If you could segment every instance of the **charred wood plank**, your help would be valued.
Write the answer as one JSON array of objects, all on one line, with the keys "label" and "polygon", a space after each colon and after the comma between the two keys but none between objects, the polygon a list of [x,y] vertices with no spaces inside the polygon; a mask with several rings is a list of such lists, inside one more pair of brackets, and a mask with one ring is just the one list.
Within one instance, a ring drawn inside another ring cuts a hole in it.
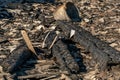
[{"label": "charred wood plank", "polygon": [[89,32],[85,30],[79,26],[74,25],[71,23],[59,21],[56,22],[58,28],[63,32],[64,36],[67,36],[65,37],[69,38],[70,32],[71,30],[75,30],[75,34],[72,38],[73,41],[78,43],[86,48],[87,51],[88,49],[89,53],[90,51],[95,61],[97,61],[97,64],[98,62],[100,68],[102,69],[100,70],[104,70],[106,67],[108,63],[120,63],[120,52],[109,46],[109,44],[105,43],[107,42],[102,41],[94,36]]}]

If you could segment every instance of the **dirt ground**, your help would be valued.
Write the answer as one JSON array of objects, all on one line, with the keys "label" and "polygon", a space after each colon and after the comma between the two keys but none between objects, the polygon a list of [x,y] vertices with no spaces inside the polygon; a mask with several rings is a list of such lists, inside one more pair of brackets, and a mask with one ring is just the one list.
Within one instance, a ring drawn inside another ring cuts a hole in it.
[{"label": "dirt ground", "polygon": [[[0,8],[0,63],[2,63],[7,57],[16,47],[22,43],[24,43],[24,41],[20,32],[21,29],[25,29],[27,32],[32,42],[34,47],[41,47],[41,44],[43,40],[39,35],[42,30],[41,28],[45,28],[45,32],[47,32],[47,30],[52,30],[55,26],[56,25],[51,22],[54,22],[53,13],[60,4],[61,6],[64,2],[64,0],[56,0],[55,3],[19,3],[21,2],[13,3],[7,3],[3,5],[3,3],[1,0],[0,5],[1,5]],[[82,22],[74,22],[84,29],[88,31],[93,35],[102,40],[108,43],[109,43],[109,45],[119,51],[120,51],[120,1],[118,0],[74,0],[73,2],[77,7],[80,13],[81,21]],[[100,77],[99,73],[96,73],[94,62],[93,63],[91,59],[89,59],[90,56],[86,57],[83,57],[83,60],[87,70],[87,72],[80,72],[79,75],[83,80],[120,80],[120,65],[117,65],[113,66],[108,70],[107,70],[105,75],[101,77],[105,77],[105,79],[98,78],[99,75]],[[52,80],[61,80],[56,78],[54,79],[49,79]],[[86,55],[83,50],[83,52],[82,54],[86,56]],[[60,79],[63,80],[65,79]]]}]

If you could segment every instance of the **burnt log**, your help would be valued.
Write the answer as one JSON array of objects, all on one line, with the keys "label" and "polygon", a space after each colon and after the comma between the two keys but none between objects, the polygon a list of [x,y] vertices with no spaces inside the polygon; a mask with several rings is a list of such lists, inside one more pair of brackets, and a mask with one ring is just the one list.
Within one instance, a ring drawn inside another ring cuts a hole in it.
[{"label": "burnt log", "polygon": [[8,58],[5,59],[1,65],[3,66],[3,70],[6,72],[12,73],[11,74],[20,69],[20,68],[23,64],[24,63],[32,56],[32,53],[26,46],[22,45],[16,48],[16,49],[12,51],[10,55],[9,54]]},{"label": "burnt log", "polygon": [[[70,69],[72,71],[70,72],[75,72],[75,73],[79,71],[79,66],[74,59],[70,53],[70,51],[68,49],[67,45],[60,40],[58,41],[57,42],[53,47],[52,51],[54,56],[58,58],[56,59],[62,59],[63,61],[59,60],[58,61],[58,62],[62,62],[64,61],[64,65],[65,63],[66,67]],[[63,63],[62,64],[60,63],[63,69],[65,67],[63,64]]]},{"label": "burnt log", "polygon": [[64,36],[69,39],[70,33],[71,30],[75,30],[75,34],[74,35],[71,39],[73,41],[80,44],[82,46],[92,54],[92,56],[94,59],[98,64],[98,68],[99,70],[103,70],[106,69],[108,64],[111,63],[115,63],[120,64],[120,52],[113,48],[109,46],[109,44],[103,41],[102,41],[94,36],[89,32],[85,30],[79,26],[75,25],[72,23],[68,22],[56,21],[57,27],[60,31],[61,30],[62,33],[63,31]]},{"label": "burnt log", "polygon": [[61,70],[63,70],[64,72],[64,70],[69,72],[69,74],[71,77],[71,79],[75,80],[73,79],[78,80],[78,77],[74,74],[72,73],[76,73],[79,72],[80,69],[79,66],[75,60],[70,53],[70,51],[69,51],[67,46],[62,40],[58,40],[54,45],[52,49],[52,54],[53,52],[54,58],[55,56],[57,61],[56,61],[60,66]]}]

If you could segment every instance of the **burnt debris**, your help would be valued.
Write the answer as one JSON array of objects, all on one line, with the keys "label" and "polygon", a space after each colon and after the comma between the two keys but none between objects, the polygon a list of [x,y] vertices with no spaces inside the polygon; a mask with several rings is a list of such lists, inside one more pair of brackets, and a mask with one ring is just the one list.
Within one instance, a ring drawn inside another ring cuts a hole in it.
[{"label": "burnt debris", "polygon": [[[107,66],[111,64],[118,64],[120,63],[120,59],[119,51],[116,50],[107,45],[108,44],[104,42],[91,35],[92,34],[78,26],[76,26],[69,22],[56,21],[55,23],[57,26],[57,28],[49,33],[48,37],[46,38],[45,45],[42,49],[44,58],[41,59],[53,59],[58,66],[59,66],[60,70],[65,71],[66,71],[70,74],[69,75],[71,78],[72,79],[76,78],[76,80],[80,78],[76,75],[81,72],[87,72],[86,67],[83,62],[83,58],[81,55],[80,49],[76,47],[75,43],[79,44],[85,48],[87,52],[90,52],[92,56],[94,61],[95,61],[97,65],[98,63],[97,68],[98,70],[103,71],[107,69],[108,68]],[[14,73],[23,68],[20,68],[24,63],[34,56],[30,50],[26,47],[24,46],[20,46],[11,53],[8,58],[6,58],[2,64],[3,68],[4,66],[4,71],[12,73]],[[70,39],[70,32],[71,30],[75,30],[75,34]],[[56,31],[59,31],[59,33],[58,35],[56,34]],[[58,36],[55,41],[54,40],[55,39],[56,35]],[[54,42],[53,45],[51,46],[52,42]],[[45,53],[49,53],[50,54],[45,54]],[[50,45],[51,47],[49,49]],[[38,59],[37,57],[36,60]]]},{"label": "burnt debris", "polygon": [[[112,44],[105,42],[104,39],[100,40],[98,35],[99,33],[108,35],[109,32],[106,32],[107,30],[112,31],[112,30],[119,33],[119,28],[115,28],[119,20],[115,18],[112,14],[117,13],[118,16],[117,9],[118,11],[117,7],[112,9],[109,7],[114,5],[109,5],[108,3],[104,5],[105,1],[99,1],[92,4],[94,0],[87,2],[85,1],[81,2],[78,0],[74,2],[71,0],[56,0],[54,3],[54,0],[10,0],[14,2],[7,4],[7,0],[3,5],[4,0],[0,0],[0,14],[0,71],[0,79],[11,80],[49,80],[55,79],[58,80],[80,80],[84,79],[86,80],[90,79],[91,80],[104,78],[103,76],[111,78],[111,75],[113,80],[119,80],[120,60],[120,52],[110,46],[116,46],[116,44]],[[110,24],[108,28],[104,25],[108,25],[112,21],[113,26],[110,30]],[[99,32],[100,28],[104,26],[105,32]],[[96,3],[103,7],[96,8]],[[113,38],[107,41],[113,43],[114,42]],[[81,23],[81,17],[85,17]],[[77,9],[77,5],[80,5]],[[80,12],[78,11],[80,6]],[[100,14],[101,11],[104,14]],[[107,22],[107,18],[110,19]],[[89,26],[89,29],[85,28]],[[119,37],[119,34],[115,36]],[[80,16],[79,14],[84,14]],[[117,77],[118,78],[114,78],[114,76]],[[99,14],[97,11],[98,8]],[[114,10],[113,13],[110,13]],[[108,14],[107,16],[106,18],[106,14]],[[104,12],[105,9],[105,14]],[[118,43],[119,45],[119,40]]]},{"label": "burnt debris", "polygon": [[31,55],[32,57],[32,52],[29,50],[28,49],[25,45],[22,45],[20,46],[16,49],[13,51],[12,50],[12,54],[11,52],[7,59],[6,58],[2,64],[4,71],[7,72],[13,73],[18,70],[20,69],[20,67],[24,64],[22,63],[26,63],[24,62],[30,58]]}]

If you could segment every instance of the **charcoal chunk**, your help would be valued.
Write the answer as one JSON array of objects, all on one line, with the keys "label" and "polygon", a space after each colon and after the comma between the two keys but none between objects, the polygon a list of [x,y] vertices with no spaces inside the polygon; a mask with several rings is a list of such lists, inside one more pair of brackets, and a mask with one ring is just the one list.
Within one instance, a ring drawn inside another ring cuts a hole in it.
[{"label": "charcoal chunk", "polygon": [[25,46],[23,45],[18,47],[13,51],[12,52],[8,57],[8,58],[5,59],[2,64],[4,71],[11,73],[13,73],[18,70],[19,70],[20,66],[21,67],[32,55],[31,51]]}]

